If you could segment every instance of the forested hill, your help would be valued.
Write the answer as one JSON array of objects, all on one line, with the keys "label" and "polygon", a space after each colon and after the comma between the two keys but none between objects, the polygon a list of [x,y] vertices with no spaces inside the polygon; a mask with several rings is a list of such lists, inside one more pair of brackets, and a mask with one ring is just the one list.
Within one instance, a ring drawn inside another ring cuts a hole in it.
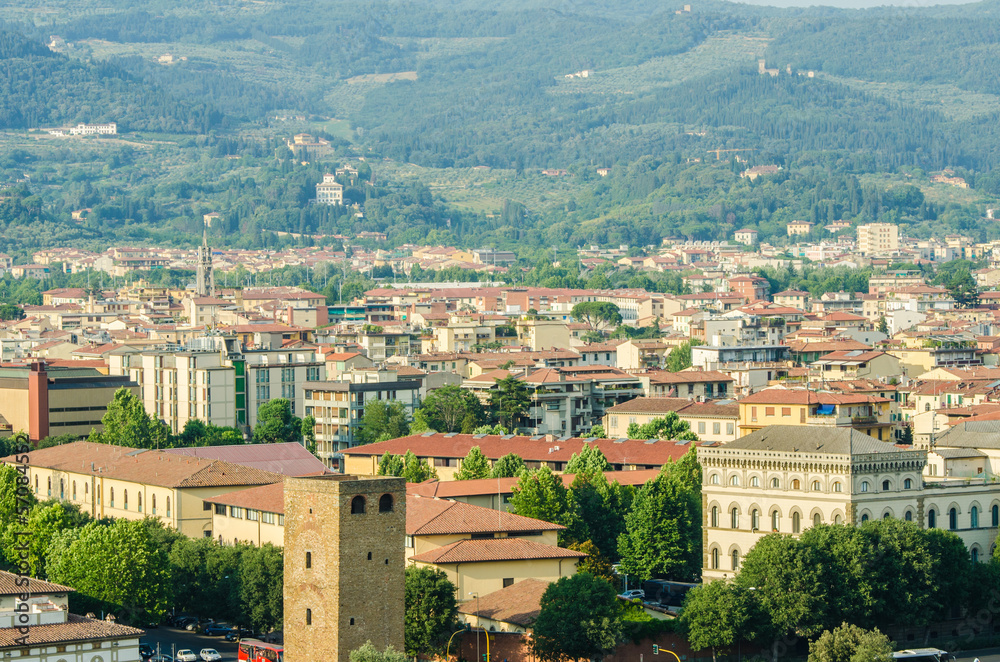
[{"label": "forested hill", "polygon": [[52,52],[42,44],[10,31],[0,31],[0,128],[36,128],[42,126],[65,125],[77,122],[116,121],[123,130],[141,130],[204,133],[220,125],[222,116],[211,108],[211,103],[180,100],[164,90],[132,75],[116,64],[105,62],[80,62]]}]

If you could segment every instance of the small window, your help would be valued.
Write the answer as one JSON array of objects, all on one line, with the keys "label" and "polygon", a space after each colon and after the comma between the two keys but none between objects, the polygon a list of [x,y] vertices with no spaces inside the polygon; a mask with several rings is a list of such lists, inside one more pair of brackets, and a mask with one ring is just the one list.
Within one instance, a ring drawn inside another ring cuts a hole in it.
[{"label": "small window", "polygon": [[758,477],[755,476],[750,478],[750,486],[753,487],[759,487],[760,485],[760,481]]},{"label": "small window", "polygon": [[137,510],[141,513],[143,509],[142,499],[142,495],[140,491],[137,496]]},{"label": "small window", "polygon": [[979,512],[977,506],[972,506],[970,510],[970,524],[971,528],[979,528]]},{"label": "small window", "polygon": [[869,517],[867,514],[863,514],[860,522],[865,523],[869,521]]},{"label": "small window", "polygon": [[752,530],[755,531],[759,530],[760,526],[760,512],[756,509],[751,510],[751,522]]},{"label": "small window", "polygon": [[889,491],[890,489],[890,481],[888,480],[883,480],[882,485],[882,491]]},{"label": "small window", "polygon": [[793,490],[797,490],[801,489],[801,484],[799,479],[794,479],[791,486]]},{"label": "small window", "polygon": [[841,515],[837,514],[834,518],[834,524],[839,525],[843,524],[842,523],[842,519]]},{"label": "small window", "polygon": [[833,483],[832,487],[834,492],[838,492],[836,493],[842,492],[842,483],[838,481]]},{"label": "small window", "polygon": [[372,552],[368,552],[367,555],[367,560],[371,561],[372,559]]},{"label": "small window", "polygon": [[781,416],[784,417],[791,417],[791,408],[789,407],[782,407],[781,410]]},{"label": "small window", "polygon": [[77,498],[77,488],[76,481],[72,481],[72,497],[75,501]]},{"label": "small window", "polygon": [[949,529],[953,530],[957,529],[957,511],[954,507],[949,510]]},{"label": "small window", "polygon": [[732,570],[736,571],[739,567],[739,553],[737,550],[733,550],[731,556]]},{"label": "small window", "polygon": [[737,475],[733,475],[730,479],[729,484],[732,486],[739,486],[739,478]]},{"label": "small window", "polygon": [[719,523],[719,510],[718,506],[713,506],[711,510],[710,526],[718,528]]},{"label": "small window", "polygon": [[713,474],[710,478],[710,483],[713,485],[719,485],[720,483],[719,475],[717,474]]},{"label": "small window", "polygon": [[503,586],[503,588],[506,588],[513,585],[514,583],[514,579],[512,578],[503,578],[502,582]]},{"label": "small window", "polygon": [[720,549],[716,548],[712,550],[712,569],[719,569],[720,561],[720,555],[719,550]]},{"label": "small window", "polygon": [[907,477],[904,481],[904,489],[908,489],[906,490],[912,489],[912,479],[908,478]]},{"label": "small window", "polygon": [[765,416],[769,417],[773,417],[775,414],[775,407],[765,407]]},{"label": "small window", "polygon": [[993,505],[991,510],[992,518],[992,526],[996,527],[1000,526],[1000,506],[996,505]]},{"label": "small window", "polygon": [[171,516],[171,499],[168,495],[168,497],[166,497],[166,516],[169,517]]},{"label": "small window", "polygon": [[801,525],[801,516],[798,512],[792,513],[792,533],[796,534],[800,533]]},{"label": "small window", "polygon": [[816,480],[818,481],[813,481],[812,486],[812,491],[817,491],[815,492],[821,491],[821,485],[820,481]]},{"label": "small window", "polygon": [[350,618],[349,624],[352,626],[355,624],[355,620],[354,618]]},{"label": "small window", "polygon": [[912,522],[912,511],[906,511],[904,515],[904,520],[908,522]]},{"label": "small window", "polygon": [[820,526],[822,523],[822,518],[820,514],[816,513],[813,518],[813,526]]},{"label": "small window", "polygon": [[128,494],[127,490],[123,490],[123,505],[124,509],[128,510]]},{"label": "small window", "polygon": [[971,559],[973,563],[978,563],[979,561],[979,552],[978,548],[973,547],[971,551]]},{"label": "small window", "polygon": [[305,554],[305,568],[309,569],[310,568],[312,567],[312,560],[311,551],[307,551]]},{"label": "small window", "polygon": [[351,502],[351,514],[364,514],[365,512],[366,502],[363,496],[358,495],[353,498]]},{"label": "small window", "polygon": [[307,608],[306,611],[306,615],[305,619],[306,621],[306,625],[311,625],[312,623],[312,614],[311,609]]},{"label": "small window", "polygon": [[739,511],[737,507],[733,507],[731,511],[731,529],[739,529]]},{"label": "small window", "polygon": [[393,508],[394,504],[393,498],[391,494],[383,494],[379,500],[379,512],[382,513],[393,512]]},{"label": "small window", "polygon": [[780,488],[780,479],[778,478],[772,478],[771,481],[771,488],[776,489]]},{"label": "small window", "polygon": [[861,484],[861,491],[862,493],[866,493],[869,491],[870,487],[870,483],[867,481],[863,481]]},{"label": "small window", "polygon": [[928,528],[936,528],[936,513],[934,509],[930,509],[928,513]]}]

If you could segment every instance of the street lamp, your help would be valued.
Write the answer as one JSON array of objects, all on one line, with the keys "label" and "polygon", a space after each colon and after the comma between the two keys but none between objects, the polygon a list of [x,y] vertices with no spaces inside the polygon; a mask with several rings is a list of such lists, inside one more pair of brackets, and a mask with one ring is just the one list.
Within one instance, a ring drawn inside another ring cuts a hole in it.
[{"label": "street lamp", "polygon": [[476,603],[477,635],[477,651],[476,662],[481,662],[480,650],[479,637],[479,629],[478,629],[481,625],[479,615],[479,592],[469,592],[470,597],[471,596],[475,595]]}]

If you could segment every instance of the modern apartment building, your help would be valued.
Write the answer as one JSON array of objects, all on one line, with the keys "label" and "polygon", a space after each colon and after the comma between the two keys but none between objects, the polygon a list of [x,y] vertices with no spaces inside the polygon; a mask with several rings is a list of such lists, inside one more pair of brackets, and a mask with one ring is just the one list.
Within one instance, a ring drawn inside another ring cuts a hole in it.
[{"label": "modern apartment building", "polygon": [[860,254],[865,255],[877,255],[890,253],[899,249],[899,229],[897,225],[888,223],[875,223],[858,226],[857,247]]}]

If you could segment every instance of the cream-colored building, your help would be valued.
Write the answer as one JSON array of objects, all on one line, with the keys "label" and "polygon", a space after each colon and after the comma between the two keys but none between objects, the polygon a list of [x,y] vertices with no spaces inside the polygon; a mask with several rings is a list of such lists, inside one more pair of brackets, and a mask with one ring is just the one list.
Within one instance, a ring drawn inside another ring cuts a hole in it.
[{"label": "cream-colored building", "polygon": [[795,220],[787,224],[786,228],[788,236],[794,236],[807,235],[811,232],[813,225],[811,222],[799,220]]},{"label": "cream-colored building", "polygon": [[[858,525],[873,519],[900,518],[926,528],[950,529],[962,538],[974,560],[985,560],[993,548],[1000,511],[1000,489],[981,474],[975,474],[976,464],[987,465],[985,460],[954,456],[971,454],[969,450],[941,452],[939,459],[923,450],[904,449],[848,428],[770,426],[722,446],[698,448],[703,471],[704,552],[702,577],[706,580],[724,579],[737,573],[745,555],[762,536],[775,532],[796,536],[811,526],[822,524]],[[952,476],[924,476],[926,468],[936,465],[952,468]],[[971,475],[961,477],[953,474],[958,470]]]},{"label": "cream-colored building", "polygon": [[566,323],[560,320],[538,319],[519,319],[514,321],[514,325],[517,332],[517,337],[520,343],[535,351],[557,348],[569,348],[571,344],[570,332]]},{"label": "cream-colored building", "polygon": [[691,431],[698,435],[699,440],[703,442],[728,442],[737,439],[737,426],[739,419],[739,406],[735,403],[726,404],[704,403],[684,398],[653,398],[641,397],[610,408],[602,419],[606,436],[613,439],[627,437],[628,428],[631,424],[644,425],[654,420],[663,418],[670,412],[676,413],[681,420],[689,424]]},{"label": "cream-colored building", "polygon": [[[205,499],[250,486],[274,483],[283,480],[280,474],[223,461],[176,455],[162,451],[138,449],[82,441],[33,451],[28,454],[29,487],[39,500],[56,499],[72,503],[95,518],[109,517],[135,519],[152,516],[189,537],[208,537],[212,535],[212,512]],[[4,462],[13,465],[14,457],[7,457]]]},{"label": "cream-colored building", "polygon": [[336,181],[335,175],[331,174],[325,174],[323,181],[316,185],[316,200],[317,204],[333,205],[343,205],[343,186]]},{"label": "cream-colored building", "polygon": [[857,230],[857,247],[860,254],[865,255],[875,255],[889,253],[899,250],[899,229],[897,225],[886,223],[874,223],[859,226]]}]

